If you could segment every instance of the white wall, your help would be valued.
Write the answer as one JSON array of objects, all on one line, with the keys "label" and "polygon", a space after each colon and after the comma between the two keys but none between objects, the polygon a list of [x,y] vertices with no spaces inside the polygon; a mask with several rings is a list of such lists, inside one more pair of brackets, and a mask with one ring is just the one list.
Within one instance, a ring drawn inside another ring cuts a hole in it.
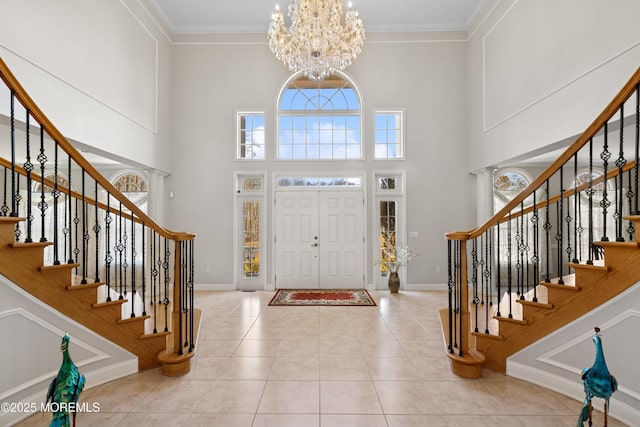
[{"label": "white wall", "polygon": [[166,148],[169,143],[170,127],[170,106],[169,97],[171,46],[167,38],[136,0],[88,2],[81,0],[63,0],[52,2],[25,0],[18,2],[3,0],[0,6],[4,12],[0,16],[0,55],[35,101],[60,131],[68,138],[79,142],[92,149],[151,168],[167,170],[171,167]]},{"label": "white wall", "polygon": [[[85,389],[137,372],[138,365],[137,357],[59,313],[41,302],[2,276],[0,276],[0,334],[4,341],[0,349],[0,401],[18,404],[39,404],[45,402],[48,386],[57,373],[62,361],[60,346],[61,340],[66,332],[71,336],[69,352],[78,369],[86,378]],[[0,415],[0,425],[10,425],[18,419],[30,415],[28,411],[9,412],[2,411]]]},{"label": "white wall", "polygon": [[[173,67],[174,85],[174,122],[173,169],[178,172],[168,178],[167,187],[175,196],[169,203],[169,226],[175,229],[187,229],[197,234],[196,265],[196,282],[200,284],[232,284],[233,240],[232,220],[233,206],[233,172],[251,170],[286,171],[364,171],[369,178],[373,169],[407,169],[408,231],[419,231],[419,237],[408,240],[422,254],[419,260],[409,265],[408,284],[446,284],[446,242],[443,235],[453,227],[468,228],[472,219],[471,178],[464,163],[465,139],[466,50],[464,41],[458,34],[445,41],[428,39],[390,42],[380,36],[370,35],[361,55],[347,71],[363,95],[365,160],[353,162],[279,162],[275,160],[275,110],[278,93],[290,74],[268,49],[264,35],[244,36],[235,41],[214,39],[204,43],[186,43],[175,46]],[[372,133],[374,108],[404,108],[406,113],[406,161],[373,161]],[[236,109],[265,109],[267,117],[267,161],[252,163],[234,161],[235,128],[234,113]],[[267,195],[267,205],[272,207],[272,193]],[[273,241],[269,227],[267,241]],[[369,246],[376,240],[369,234]]]},{"label": "white wall", "polygon": [[[581,377],[582,369],[592,366],[595,358],[595,348],[592,338],[595,326],[600,327],[605,358],[609,370],[618,380],[618,390],[613,394],[610,409],[612,416],[633,426],[637,426],[640,419],[640,375],[634,355],[640,353],[640,345],[637,332],[640,327],[640,283],[631,288],[609,302],[512,356],[507,360],[507,374],[541,385],[581,401],[585,398]],[[595,398],[593,404],[602,411],[603,400]]]},{"label": "white wall", "polygon": [[603,2],[599,0],[499,0],[487,18],[471,34],[468,45],[469,70],[468,115],[468,155],[470,171],[494,165],[503,165],[515,157],[582,133],[611,100],[640,64],[640,30],[636,19],[640,14],[640,3],[634,0],[618,0],[614,2]]}]

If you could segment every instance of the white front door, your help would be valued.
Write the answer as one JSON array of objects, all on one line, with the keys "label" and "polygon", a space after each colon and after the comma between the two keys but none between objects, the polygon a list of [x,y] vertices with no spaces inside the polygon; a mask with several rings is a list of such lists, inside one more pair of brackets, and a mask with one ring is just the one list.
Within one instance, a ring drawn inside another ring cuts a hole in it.
[{"label": "white front door", "polygon": [[358,190],[329,190],[325,191],[276,191],[275,229],[276,288],[301,288],[306,289],[321,288],[325,289],[364,288],[364,213],[363,192]]}]

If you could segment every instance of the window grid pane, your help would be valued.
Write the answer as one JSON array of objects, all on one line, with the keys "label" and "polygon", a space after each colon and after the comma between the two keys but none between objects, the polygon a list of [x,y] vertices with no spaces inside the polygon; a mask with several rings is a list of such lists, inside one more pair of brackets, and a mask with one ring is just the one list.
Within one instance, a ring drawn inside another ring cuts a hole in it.
[{"label": "window grid pane", "polygon": [[243,277],[247,278],[260,277],[260,203],[256,201],[246,201],[243,205]]},{"label": "window grid pane", "polygon": [[279,113],[278,158],[283,160],[346,159],[362,159],[361,140],[361,122],[359,101],[355,90],[342,78],[327,79],[321,82],[312,82],[303,77],[292,82],[280,98]]},{"label": "window grid pane", "polygon": [[263,113],[238,113],[238,138],[237,159],[265,160],[265,118]]},{"label": "window grid pane", "polygon": [[391,159],[403,157],[402,136],[402,112],[377,112],[374,120],[375,126],[374,135],[375,159]]},{"label": "window grid pane", "polygon": [[396,261],[396,226],[397,222],[396,211],[396,201],[380,201],[380,214],[379,257],[380,261],[379,266],[379,272],[381,277],[387,277],[389,272],[389,264]]}]

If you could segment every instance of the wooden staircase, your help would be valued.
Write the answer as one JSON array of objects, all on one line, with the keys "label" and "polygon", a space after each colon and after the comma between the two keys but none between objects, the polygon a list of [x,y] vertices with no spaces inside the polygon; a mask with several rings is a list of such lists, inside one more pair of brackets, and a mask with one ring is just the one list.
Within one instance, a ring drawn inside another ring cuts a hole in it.
[{"label": "wooden staircase", "polygon": [[[513,318],[507,317],[509,301],[506,293],[499,306],[490,307],[490,325],[478,324],[478,332],[471,332],[470,352],[463,358],[450,355],[453,370],[460,375],[473,378],[478,376],[476,369],[486,368],[499,372],[505,372],[508,357],[582,316],[640,282],[640,242],[597,242],[598,246],[604,247],[605,260],[595,265],[568,263],[575,273],[563,277],[563,284],[559,284],[559,277],[548,282],[541,282],[536,289],[538,302],[530,301],[531,290],[526,301],[514,295],[511,302]],[[637,228],[640,221],[640,216],[632,216],[624,218],[634,222]],[[499,307],[501,316],[496,316]],[[488,334],[483,331],[489,329]]]},{"label": "wooden staircase", "polygon": [[[104,283],[77,284],[71,271],[79,264],[68,264],[44,266],[44,248],[51,244],[46,242],[22,243],[15,243],[14,231],[17,223],[25,219],[14,217],[0,217],[0,273],[37,298],[74,320],[113,342],[137,356],[139,369],[143,370],[161,366],[159,355],[170,347],[170,332],[151,333],[145,329],[145,322],[151,316],[140,316],[122,319],[122,305],[126,303],[127,299],[115,300],[108,302],[98,300],[99,289]],[[186,353],[184,357],[173,363],[187,364],[193,353]]]}]

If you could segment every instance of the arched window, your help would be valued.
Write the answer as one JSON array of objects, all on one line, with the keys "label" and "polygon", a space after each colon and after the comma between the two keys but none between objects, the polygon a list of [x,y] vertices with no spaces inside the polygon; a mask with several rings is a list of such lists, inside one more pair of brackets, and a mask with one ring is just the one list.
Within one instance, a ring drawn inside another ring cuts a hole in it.
[{"label": "arched window", "polygon": [[[527,173],[518,169],[506,168],[497,171],[494,176],[493,190],[494,212],[496,212],[500,210],[520,192],[524,189],[531,183],[532,179]],[[528,204],[526,200],[524,204]]]},{"label": "arched window", "polygon": [[353,83],[342,74],[337,73],[322,80],[311,80],[300,74],[291,79],[282,90],[278,105],[278,144],[277,157],[281,160],[352,159],[363,159],[361,139],[361,101]]},{"label": "arched window", "polygon": [[118,175],[112,180],[113,185],[121,192],[139,207],[142,211],[147,212],[148,186],[145,178],[137,173],[131,172],[125,172]]}]

